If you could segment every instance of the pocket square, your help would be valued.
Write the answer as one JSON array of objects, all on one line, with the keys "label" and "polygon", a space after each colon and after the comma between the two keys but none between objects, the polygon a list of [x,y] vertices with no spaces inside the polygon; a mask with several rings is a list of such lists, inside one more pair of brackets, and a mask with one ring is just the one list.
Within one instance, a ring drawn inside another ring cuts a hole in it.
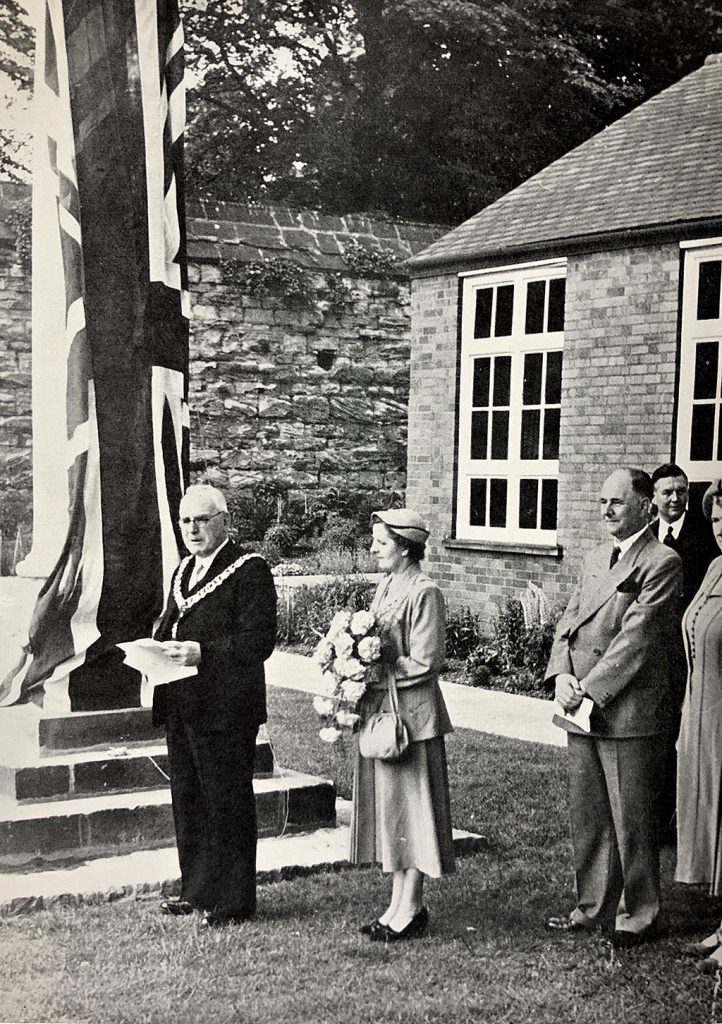
[{"label": "pocket square", "polygon": [[636,577],[633,576],[621,581],[617,586],[616,589],[618,593],[638,595],[640,591],[639,583],[637,582]]}]

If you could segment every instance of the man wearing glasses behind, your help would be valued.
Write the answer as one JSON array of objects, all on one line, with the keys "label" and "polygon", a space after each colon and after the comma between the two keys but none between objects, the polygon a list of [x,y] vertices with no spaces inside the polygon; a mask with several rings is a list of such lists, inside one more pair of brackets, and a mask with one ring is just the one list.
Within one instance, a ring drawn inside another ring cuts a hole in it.
[{"label": "man wearing glasses behind", "polygon": [[253,787],[254,754],[259,725],[266,721],[264,661],[272,654],[276,633],[276,592],[269,566],[259,554],[243,555],[228,537],[228,512],[223,492],[209,485],[189,486],[180,504],[179,517],[184,544],[190,553],[173,575],[170,595],[155,637],[165,645],[169,659],[198,673],[154,689],[153,722],[166,727],[172,802],[182,881],[180,898],[161,901],[161,912],[178,916],[203,911],[202,928],[244,920],[255,914],[257,822]]}]

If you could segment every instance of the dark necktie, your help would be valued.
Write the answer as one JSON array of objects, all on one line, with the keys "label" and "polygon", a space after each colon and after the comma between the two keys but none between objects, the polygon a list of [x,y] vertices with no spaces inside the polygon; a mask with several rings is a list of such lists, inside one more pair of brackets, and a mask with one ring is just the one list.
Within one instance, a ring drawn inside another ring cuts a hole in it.
[{"label": "dark necktie", "polygon": [[673,527],[669,525],[667,533],[664,538],[663,543],[671,548],[676,549],[676,542],[673,531]]},{"label": "dark necktie", "polygon": [[609,567],[611,569],[615,566],[620,556],[620,550],[618,546],[614,545],[610,556]]}]

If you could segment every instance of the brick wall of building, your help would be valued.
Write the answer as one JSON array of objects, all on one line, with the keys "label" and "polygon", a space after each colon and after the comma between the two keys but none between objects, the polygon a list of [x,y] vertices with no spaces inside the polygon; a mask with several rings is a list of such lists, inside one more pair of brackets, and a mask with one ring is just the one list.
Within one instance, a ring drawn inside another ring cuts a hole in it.
[{"label": "brick wall of building", "polygon": [[567,272],[567,297],[560,448],[559,543],[564,551],[561,559],[529,554],[449,548],[442,542],[452,531],[458,343],[457,331],[458,278],[450,274],[413,280],[412,286],[412,357],[409,413],[408,502],[429,514],[432,531],[429,565],[453,605],[472,607],[488,623],[496,608],[510,597],[519,597],[529,580],[543,588],[552,605],[565,601],[579,570],[581,556],[604,535],[597,521],[596,493],[605,474],[620,464],[638,465],[649,470],[671,457],[677,357],[677,318],[680,258],[678,246],[672,244],[569,257]]}]

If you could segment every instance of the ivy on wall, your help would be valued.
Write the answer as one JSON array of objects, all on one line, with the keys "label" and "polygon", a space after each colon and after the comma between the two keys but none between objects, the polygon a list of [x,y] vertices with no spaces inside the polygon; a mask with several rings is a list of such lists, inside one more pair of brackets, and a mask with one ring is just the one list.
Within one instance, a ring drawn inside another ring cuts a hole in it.
[{"label": "ivy on wall", "polygon": [[[339,315],[353,299],[353,294],[340,272],[327,272],[319,284],[320,272],[303,266],[291,258],[275,255],[271,255],[246,263],[230,259],[221,259],[221,269],[225,280],[238,286],[245,294],[261,298],[271,296],[281,297],[291,306],[318,307]],[[370,248],[353,239],[343,248],[343,258],[352,277],[386,280],[405,276],[399,269],[396,254],[387,248]]]},{"label": "ivy on wall", "polygon": [[290,304],[303,306],[310,305],[316,294],[316,289],[312,274],[298,263],[286,258],[272,255],[247,263],[242,263],[232,260],[221,260],[221,266],[225,279],[237,285],[246,294],[260,298],[272,295],[282,297]]},{"label": "ivy on wall", "polygon": [[382,279],[394,278],[407,276],[399,269],[397,255],[390,249],[382,247],[376,249],[364,245],[354,238],[343,247],[343,258],[352,276]]}]

